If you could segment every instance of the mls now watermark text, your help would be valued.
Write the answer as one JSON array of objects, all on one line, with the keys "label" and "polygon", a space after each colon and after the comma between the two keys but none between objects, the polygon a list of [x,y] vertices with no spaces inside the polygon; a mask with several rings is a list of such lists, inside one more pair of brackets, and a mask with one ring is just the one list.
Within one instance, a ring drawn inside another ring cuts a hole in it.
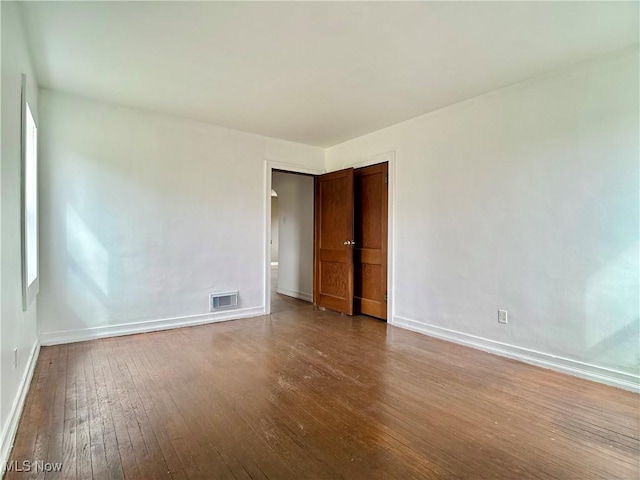
[{"label": "mls now watermark text", "polygon": [[6,472],[32,472],[36,473],[41,472],[60,472],[62,469],[62,462],[55,462],[33,461],[26,460],[21,462],[15,461],[10,461],[6,463]]}]

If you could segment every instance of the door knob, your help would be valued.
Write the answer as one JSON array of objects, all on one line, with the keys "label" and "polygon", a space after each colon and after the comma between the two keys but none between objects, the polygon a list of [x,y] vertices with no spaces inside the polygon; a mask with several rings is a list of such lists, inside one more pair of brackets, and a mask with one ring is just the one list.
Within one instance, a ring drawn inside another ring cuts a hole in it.
[{"label": "door knob", "polygon": [[342,245],[349,246],[353,243],[350,241],[346,241],[342,243],[344,244]]}]

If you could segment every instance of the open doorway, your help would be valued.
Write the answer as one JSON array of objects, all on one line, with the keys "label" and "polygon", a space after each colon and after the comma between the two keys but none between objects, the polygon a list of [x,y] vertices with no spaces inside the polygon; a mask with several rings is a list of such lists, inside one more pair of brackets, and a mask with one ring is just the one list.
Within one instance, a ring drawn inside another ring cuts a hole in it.
[{"label": "open doorway", "polygon": [[[368,220],[352,226],[351,236],[342,234],[337,249],[351,246],[351,272],[344,283],[350,284],[349,295],[353,313],[373,316],[393,323],[393,254],[393,213],[395,152],[391,151],[345,165],[341,168],[352,169],[360,179],[352,184],[354,215],[356,206],[360,218],[367,209],[381,218],[377,225]],[[272,243],[272,194],[273,174],[278,173],[309,178],[309,192],[318,193],[318,182],[326,175],[324,171],[295,165],[268,161],[266,165],[266,195],[267,199],[266,226],[266,270],[265,309],[268,314],[288,309],[290,305],[311,307],[312,303],[307,303],[307,299],[321,309],[325,307],[318,298],[322,288],[322,277],[315,258],[311,271],[311,292],[296,291],[313,295],[287,295],[296,290],[288,288],[280,279],[283,257],[281,237],[282,233],[281,226],[286,223],[278,224],[278,269],[271,269]],[[361,192],[367,183],[372,186],[384,184],[383,196],[385,203],[384,208],[368,209],[373,198],[368,193],[356,201],[354,186]],[[310,201],[314,208],[308,219],[312,222],[307,233],[314,234],[314,224],[317,220],[316,199]],[[277,188],[273,189],[278,198],[278,217],[282,216],[282,200]],[[368,237],[374,230],[381,241],[373,245],[372,238]],[[316,244],[312,249],[315,255],[319,255],[320,249]],[[338,308],[327,306],[332,310],[346,312]]]},{"label": "open doorway", "polygon": [[313,227],[314,177],[310,175],[273,169],[271,181],[271,227],[270,256],[271,282],[270,295],[271,313],[277,313],[286,310],[310,306],[313,298]]}]

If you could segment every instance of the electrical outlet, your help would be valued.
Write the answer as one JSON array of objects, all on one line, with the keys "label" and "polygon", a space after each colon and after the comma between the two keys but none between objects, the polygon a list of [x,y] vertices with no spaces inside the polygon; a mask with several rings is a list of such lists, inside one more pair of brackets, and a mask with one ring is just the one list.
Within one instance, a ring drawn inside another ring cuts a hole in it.
[{"label": "electrical outlet", "polygon": [[507,324],[508,322],[508,312],[505,310],[498,310],[498,322],[502,324]]},{"label": "electrical outlet", "polygon": [[18,365],[18,348],[14,348],[13,353],[13,368],[16,369]]}]

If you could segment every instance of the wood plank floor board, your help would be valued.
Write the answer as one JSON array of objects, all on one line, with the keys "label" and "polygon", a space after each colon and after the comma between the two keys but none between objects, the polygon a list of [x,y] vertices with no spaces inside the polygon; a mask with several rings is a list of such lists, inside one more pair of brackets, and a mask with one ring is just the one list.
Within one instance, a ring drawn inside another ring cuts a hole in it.
[{"label": "wood plank floor board", "polygon": [[85,342],[82,353],[84,380],[86,384],[86,396],[91,465],[92,474],[93,478],[105,479],[108,478],[107,456],[107,442],[105,437],[104,426],[105,419],[101,414],[98,401],[98,387],[96,382],[92,359],[93,353]]},{"label": "wood plank floor board", "polygon": [[[228,447],[227,443],[233,443],[228,436],[216,436],[217,431],[214,428],[204,432],[200,422],[207,422],[211,427],[213,419],[219,414],[219,411],[201,412],[197,409],[198,413],[202,415],[197,420],[196,425],[199,438],[205,438],[208,445],[216,449],[216,453],[221,457],[235,478],[261,478],[261,471],[247,458],[242,462],[238,464],[234,463],[234,459],[225,454],[230,451],[233,455],[241,451],[241,449],[232,449]],[[163,364],[164,360],[161,356],[162,349],[158,349],[157,352],[150,350],[144,355],[144,359],[147,365]],[[185,400],[195,406],[192,400],[198,403],[198,408],[206,408],[213,406],[210,397],[206,396],[200,397],[196,395],[192,395],[191,400]],[[170,395],[179,396],[183,393],[197,392],[197,389],[185,388],[179,388],[173,393],[167,392],[166,395]],[[187,465],[192,464],[197,464],[196,460],[192,459],[184,461]],[[171,405],[173,410],[175,410],[176,400],[174,398]],[[175,348],[181,348],[175,342],[172,346]],[[155,353],[155,358],[150,357]],[[179,399],[176,401],[181,402],[183,400]],[[201,473],[200,478],[205,475]]]},{"label": "wood plank floor board", "polygon": [[[46,478],[173,479],[411,479],[640,479],[640,396],[396,328],[366,317],[348,317],[316,310],[304,302],[287,309],[285,300],[280,311],[265,317],[52,347],[42,347],[10,460],[63,461],[62,474],[47,473]],[[8,471],[7,479],[43,477]]]},{"label": "wood plank floor board", "polygon": [[[51,440],[48,443],[48,449],[46,459],[47,462],[59,462],[64,454],[64,442],[65,424],[66,406],[67,382],[69,359],[69,348],[68,346],[63,350],[63,354],[57,362],[55,392],[53,398],[51,420],[51,424],[49,428]],[[60,472],[56,472],[50,473],[43,471],[40,478],[60,478]]]},{"label": "wood plank floor board", "polygon": [[[263,411],[269,408],[268,402],[272,399],[276,398],[280,395],[285,395],[290,392],[291,386],[287,380],[282,374],[276,372],[275,375],[270,376],[267,382],[265,394],[257,396],[262,400],[259,408]],[[259,343],[252,343],[246,339],[243,343],[243,349],[249,352],[259,352],[262,347]],[[281,428],[286,428],[286,418],[283,414],[280,402],[271,405],[276,407],[274,413],[278,421],[284,422],[285,426]],[[346,466],[352,466],[354,457],[344,450],[340,453],[344,454],[346,462],[352,462]],[[295,436],[299,438],[300,430],[297,426],[292,429],[288,428]],[[260,381],[258,379],[252,379],[248,381],[254,384]],[[257,369],[252,369],[247,372],[258,371]],[[340,459],[334,457],[333,462]],[[301,408],[298,406],[297,412]],[[335,437],[339,441],[340,437]],[[256,391],[251,393],[255,395]],[[276,408],[277,404],[280,408]],[[327,438],[325,433],[324,437]]]},{"label": "wood plank floor board", "polygon": [[[234,405],[243,407],[239,410],[249,425],[259,425],[254,430],[271,444],[275,451],[279,451],[286,462],[292,467],[303,470],[299,471],[294,470],[295,474],[304,476],[308,478],[326,478],[326,472],[330,473],[331,478],[338,478],[340,474],[334,467],[337,459],[329,456],[326,448],[318,449],[310,440],[309,429],[305,430],[302,424],[289,416],[290,409],[282,401],[282,395],[288,394],[288,388],[283,378],[279,376],[258,389],[253,388],[250,394],[254,399],[260,399],[257,403],[247,404],[238,393],[230,398]],[[259,346],[244,341],[244,348],[258,350]],[[242,382],[233,382],[233,388],[237,390],[242,388]],[[253,384],[259,382],[259,378],[254,378],[248,380]],[[307,452],[315,452],[315,459],[310,457]],[[247,374],[251,375],[256,369],[247,369]],[[316,465],[322,473],[319,477],[316,471]],[[275,443],[280,438],[285,439],[285,442]],[[262,412],[260,416],[253,415],[257,411]],[[327,439],[326,434],[320,438]]]},{"label": "wood plank floor board", "polygon": [[[367,395],[363,395],[358,398],[350,398],[347,390],[341,396],[333,392],[318,388],[318,380],[326,374],[335,374],[335,369],[331,368],[330,371],[323,372],[319,369],[310,388],[310,396],[305,400],[307,404],[317,403],[314,407],[314,412],[323,412],[325,404],[329,406],[326,412],[329,419],[341,420],[346,427],[349,437],[363,441],[369,445],[379,445],[383,447],[382,452],[386,452],[399,444],[404,446],[403,462],[406,468],[411,465],[407,460],[411,447],[411,436],[407,429],[412,424],[400,425],[380,424],[375,418],[371,418],[368,412],[380,412],[383,404],[378,401],[374,407],[366,399],[371,397],[371,392]],[[381,436],[377,431],[361,427],[374,424],[385,430],[385,435]],[[442,475],[444,471],[435,469],[433,465],[427,466],[435,472]],[[336,379],[326,375],[329,386]],[[358,446],[358,451],[366,452],[366,447]],[[401,476],[410,476],[411,472],[404,471]],[[305,361],[312,365],[313,360],[308,357]],[[373,457],[365,455],[363,460],[366,461]],[[344,374],[337,377],[344,382]],[[433,454],[433,445],[428,446]],[[439,435],[438,443],[443,439]]]},{"label": "wood plank floor board", "polygon": [[127,427],[126,419],[120,401],[120,391],[122,387],[116,380],[117,373],[114,375],[113,365],[116,358],[111,349],[115,342],[115,339],[106,339],[96,346],[96,350],[104,351],[104,362],[102,365],[102,375],[105,383],[104,384],[108,400],[105,406],[108,410],[113,426],[118,453],[121,463],[123,478],[141,478],[141,474],[136,459]]},{"label": "wood plank floor board", "polygon": [[[190,382],[190,388],[184,388],[180,385],[166,391],[166,412],[180,410],[179,405],[186,403],[191,405],[190,411],[180,414],[179,421],[188,426],[189,439],[189,443],[198,442],[199,448],[193,450],[195,457],[187,462],[198,464],[204,472],[209,472],[218,478],[232,478],[236,477],[229,466],[230,460],[225,458],[223,444],[216,441],[215,431],[209,430],[204,427],[209,421],[202,412],[203,406],[210,402],[206,396],[197,394],[201,387],[193,378]],[[164,361],[161,357],[161,350],[157,350],[156,357],[147,359],[149,365],[159,364]],[[172,347],[179,353],[183,345],[175,341]],[[238,475],[242,475],[247,472],[237,470]],[[176,336],[176,340],[180,340],[181,336]],[[200,459],[205,458],[208,464]],[[183,365],[179,360],[178,364]]]},{"label": "wood plank floor board", "polygon": [[[411,411],[415,412],[416,411],[415,408],[412,408],[408,410]],[[495,404],[494,406],[494,411],[495,409]],[[471,393],[473,392],[468,392]]]},{"label": "wood plank floor board", "polygon": [[[278,437],[269,433],[270,429],[283,431],[296,432],[288,428],[284,414],[281,408],[276,408],[268,411],[269,415],[251,420],[247,423],[259,424],[263,430],[262,435],[268,438],[275,439]],[[250,393],[251,398],[261,398],[260,404],[254,407],[264,413],[268,406],[265,401],[277,393],[272,390],[281,388],[275,380],[272,386],[262,393],[254,388]],[[289,441],[287,449],[280,452],[284,455],[290,455],[290,450],[295,450],[300,447]],[[237,385],[242,390],[242,385],[237,382],[232,385],[226,381],[227,390],[235,390]],[[299,451],[296,465],[302,463],[302,459],[306,457],[305,451]],[[245,338],[244,347],[253,350],[257,350],[256,345],[251,345]],[[241,412],[244,416],[251,415],[252,408],[245,409]],[[219,361],[224,362],[224,357],[213,359],[212,360],[216,365]],[[238,405],[240,397],[232,398],[234,404]],[[254,371],[253,367],[246,370],[249,375]],[[243,354],[242,357],[246,359],[253,355]],[[254,384],[257,382],[252,379],[248,382]],[[291,440],[295,440],[295,435]],[[243,381],[247,381],[246,377]],[[278,448],[277,444],[274,448]],[[313,470],[308,471],[313,473]]]},{"label": "wood plank floor board", "polygon": [[[367,454],[370,447],[379,443],[380,439],[369,433],[367,429],[361,430],[353,427],[355,417],[361,417],[362,413],[358,410],[349,407],[345,410],[340,410],[331,404],[331,396],[336,395],[331,390],[331,382],[327,383],[324,389],[319,379],[323,374],[319,369],[314,374],[313,369],[304,371],[303,377],[297,377],[293,371],[287,373],[292,375],[285,380],[289,387],[283,392],[292,394],[278,398],[278,402],[286,402],[290,399],[292,403],[288,411],[303,412],[308,409],[308,414],[312,416],[311,420],[307,419],[307,431],[309,426],[318,423],[328,428],[330,435],[325,433],[325,437],[342,440],[345,436],[352,440],[343,446],[342,451],[347,453],[347,460],[352,462],[356,460],[371,463],[371,456]],[[386,439],[382,452],[386,453],[395,449],[397,444]],[[402,478],[411,478],[410,472],[405,470],[410,466],[405,459],[403,463]],[[313,362],[308,358],[300,357],[311,366]],[[390,458],[388,465],[393,464],[395,459]],[[306,385],[309,381],[313,382],[312,386]],[[278,383],[283,380],[282,376],[278,379]],[[328,392],[329,398],[323,395]],[[296,404],[296,399],[299,399],[300,403]],[[298,350],[301,345],[297,345]]]},{"label": "wood plank floor board", "polygon": [[[153,429],[158,446],[166,464],[169,475],[174,479],[185,479],[198,476],[191,466],[195,467],[198,463],[194,461],[189,464],[182,461],[179,453],[180,449],[185,446],[181,438],[181,430],[173,420],[169,411],[161,411],[160,402],[154,400],[154,395],[150,395],[144,373],[149,370],[145,362],[145,351],[140,351],[129,357],[129,365],[132,376],[132,380],[138,393],[142,406]],[[164,397],[169,393],[161,390],[154,392]]]},{"label": "wood plank floor board", "polygon": [[77,350],[76,395],[76,426],[77,430],[76,435],[76,454],[77,474],[79,478],[92,478],[93,474],[91,444],[91,439],[88,398],[89,394],[85,373],[85,364],[87,352],[90,346],[85,343],[77,345]]},{"label": "wood plank floor board", "polygon": [[[298,414],[291,417],[294,426],[305,432],[305,440],[320,452],[331,452],[337,465],[348,475],[360,470],[363,463],[375,469],[375,462],[385,461],[387,469],[382,471],[396,472],[390,475],[396,478],[420,478],[419,469],[414,468],[412,455],[394,455],[405,446],[391,435],[383,439],[367,430],[354,429],[351,425],[359,414],[351,410],[347,413],[342,412],[322,400],[309,389],[292,388],[293,392],[277,398],[278,404],[289,406],[288,411]],[[421,469],[432,468],[424,459],[420,459]],[[379,453],[383,453],[386,459],[381,459]],[[293,427],[291,430],[300,435]]]},{"label": "wood plank floor board", "polygon": [[[344,375],[342,374],[339,376],[342,378],[344,378]],[[335,370],[334,369],[334,371],[335,371]]]},{"label": "wood plank floor board", "polygon": [[[156,479],[170,478],[170,475],[158,446],[154,431],[145,411],[140,402],[137,390],[131,378],[130,366],[131,362],[130,358],[132,354],[130,349],[119,348],[119,355],[111,366],[114,376],[120,381],[119,395],[121,404],[126,422],[126,426],[134,455],[141,473],[144,477]],[[117,338],[116,343],[129,343],[130,339]]]},{"label": "wood plank floor board", "polygon": [[[122,382],[122,389],[127,392],[126,408],[129,415],[128,420],[131,426],[131,432],[130,437],[135,445],[136,456],[145,466],[161,464],[166,460],[158,441],[158,433],[162,431],[163,425],[153,419],[154,410],[145,405],[144,398],[144,389],[137,383],[144,378],[137,370],[136,361],[138,354],[135,350],[135,345],[128,341],[125,347],[121,345],[125,340],[119,338],[115,340],[119,348],[115,356],[118,360],[115,366],[117,372]],[[166,476],[167,472],[163,469],[155,468],[154,475]]]},{"label": "wood plank floor board", "polygon": [[[208,365],[212,368],[207,368],[211,380],[201,386],[212,397],[216,399],[215,404],[222,411],[224,416],[230,416],[233,420],[232,425],[241,425],[254,433],[250,434],[259,439],[264,445],[259,449],[269,448],[273,455],[266,463],[264,457],[261,461],[261,470],[273,472],[270,475],[282,475],[283,468],[287,475],[295,475],[298,465],[305,457],[299,458],[297,462],[291,463],[291,452],[280,443],[273,443],[280,438],[271,432],[272,426],[270,418],[264,415],[255,415],[256,410],[262,412],[261,405],[255,405],[256,398],[262,398],[261,393],[255,383],[249,382],[253,388],[247,389],[247,376],[243,377],[244,382],[239,391],[233,376],[226,375],[220,378],[220,372],[224,372],[217,360],[207,361],[206,352],[201,351],[202,365]],[[249,364],[246,370],[246,376],[252,373],[251,355],[241,354],[232,357],[237,365],[241,356]],[[183,345],[186,349],[190,347],[197,349],[197,343],[190,341]],[[221,393],[215,386],[225,384],[225,390]],[[221,363],[229,360],[220,356],[215,356]]]},{"label": "wood plank floor board", "polygon": [[[95,399],[96,405],[93,415],[101,419],[102,435],[104,446],[104,453],[106,473],[109,479],[115,480],[124,478],[124,472],[122,468],[122,463],[118,446],[117,437],[111,409],[111,400],[108,389],[105,375],[105,371],[108,367],[108,363],[104,355],[104,344],[102,344],[90,352],[93,375],[95,383]],[[94,465],[94,477],[96,475]]]},{"label": "wood plank floor board", "polygon": [[[413,396],[407,388],[401,395],[397,395],[397,402],[383,402],[379,404],[380,410],[400,422],[404,422],[408,426],[417,424],[418,418],[421,414],[420,403],[425,403],[429,405],[432,412],[440,425],[432,425],[432,428],[438,429],[448,423],[456,423],[469,432],[475,432],[479,435],[483,435],[496,441],[504,440],[508,442],[509,434],[509,425],[518,420],[526,420],[522,415],[519,419],[518,409],[501,406],[501,411],[496,408],[496,403],[479,402],[476,412],[482,414],[479,420],[464,414],[464,409],[450,407],[456,407],[456,403],[466,401],[468,392],[463,397],[447,395],[447,407],[443,407],[425,397]],[[504,426],[508,427],[506,432],[500,433]],[[398,412],[411,412],[408,414],[398,414]],[[413,403],[407,402],[413,397]],[[474,442],[482,443],[477,438]]]},{"label": "wood plank floor board", "polygon": [[[45,368],[45,373],[42,378],[44,382],[44,389],[47,393],[46,401],[36,401],[37,417],[42,421],[36,426],[37,434],[31,458],[26,458],[33,463],[40,462],[46,462],[48,454],[50,449],[57,449],[51,445],[58,441],[57,435],[60,434],[60,441],[62,438],[59,422],[54,421],[60,417],[60,401],[56,405],[56,395],[60,399],[60,395],[65,395],[64,388],[60,388],[60,384],[66,383],[66,370],[65,366],[68,348],[66,346],[59,349],[58,352],[53,352],[48,364]],[[44,479],[46,471],[42,470],[32,470],[29,474],[28,478],[33,479]]]},{"label": "wood plank floor board", "polygon": [[[347,389],[344,397],[334,406],[334,410],[344,406],[345,417],[349,418],[353,416],[353,412],[364,412],[373,410],[369,404],[360,405],[360,400],[367,398],[367,395],[351,398]],[[336,380],[343,382],[350,376],[346,373],[338,368],[330,367],[319,374],[321,377],[325,375],[330,383]],[[329,351],[329,355],[323,352],[321,356],[312,355],[320,351],[309,347],[310,357],[304,360],[311,365],[316,360],[322,363],[324,362],[323,356],[327,356],[334,355],[334,352]],[[315,391],[313,396],[322,398],[324,391]],[[367,424],[367,419],[358,423]],[[373,369],[373,365],[369,364],[370,369]],[[323,397],[323,401],[329,401]],[[406,435],[402,437],[406,441]],[[369,438],[368,442],[373,442]],[[349,401],[354,402],[352,405]],[[362,381],[358,382],[362,385]]]},{"label": "wood plank floor board", "polygon": [[[52,461],[62,461],[62,468],[58,478],[64,479],[77,477],[76,451],[77,443],[77,363],[76,352],[79,346],[74,343],[68,346],[67,364],[66,368],[67,372],[65,390],[65,394],[64,429],[62,441],[62,456],[57,459],[51,458]],[[50,476],[55,479],[56,475],[53,472]]]},{"label": "wood plank floor board", "polygon": [[[219,420],[222,416],[231,418],[233,422],[244,422],[249,428],[253,429],[255,435],[262,437],[267,445],[281,458],[282,462],[294,467],[293,474],[300,474],[304,473],[298,470],[309,461],[307,454],[304,449],[294,442],[290,433],[285,431],[281,422],[281,411],[267,411],[262,403],[258,405],[237,395],[222,397],[215,391],[209,390],[208,395],[219,410],[213,418]],[[214,438],[219,450],[224,456],[228,465],[237,464],[236,453],[232,450],[226,448],[226,440],[224,435],[219,435],[217,425],[211,430],[216,433]],[[261,389],[257,389],[250,394],[262,396],[269,394]],[[250,460],[250,452],[242,452],[243,461]],[[207,412],[210,414],[215,413],[203,405],[203,412],[208,417]],[[257,416],[255,412],[261,412]]]},{"label": "wood plank floor board", "polygon": [[[486,434],[497,439],[504,438],[504,434],[493,435],[492,431],[494,422],[490,419],[495,418],[497,423],[495,430],[503,429],[502,427],[510,417],[517,416],[518,411],[526,415],[528,411],[525,404],[517,406],[515,411],[510,407],[515,402],[496,399],[496,401],[488,401],[484,400],[477,402],[478,407],[474,412],[483,414],[480,418],[484,418],[483,424],[483,428],[488,429]],[[540,433],[548,432],[552,433],[551,426],[538,422]],[[419,409],[414,405],[410,405],[402,409],[396,409],[396,411],[401,411],[405,410],[415,414]],[[438,394],[446,398],[450,407],[456,405],[452,402],[456,400],[450,396],[446,397],[441,393]],[[456,415],[464,414],[464,409],[452,408],[452,412],[458,412]],[[540,445],[544,443],[545,437],[543,435],[538,438]],[[446,416],[447,411],[440,411],[439,417]],[[468,395],[474,395],[474,391],[466,392],[464,399]],[[433,407],[438,408],[434,402],[426,402],[431,404]],[[409,396],[409,392],[404,391],[403,396]],[[553,435],[548,435],[546,439],[553,437]],[[537,420],[537,418],[532,418],[528,420]]]}]

